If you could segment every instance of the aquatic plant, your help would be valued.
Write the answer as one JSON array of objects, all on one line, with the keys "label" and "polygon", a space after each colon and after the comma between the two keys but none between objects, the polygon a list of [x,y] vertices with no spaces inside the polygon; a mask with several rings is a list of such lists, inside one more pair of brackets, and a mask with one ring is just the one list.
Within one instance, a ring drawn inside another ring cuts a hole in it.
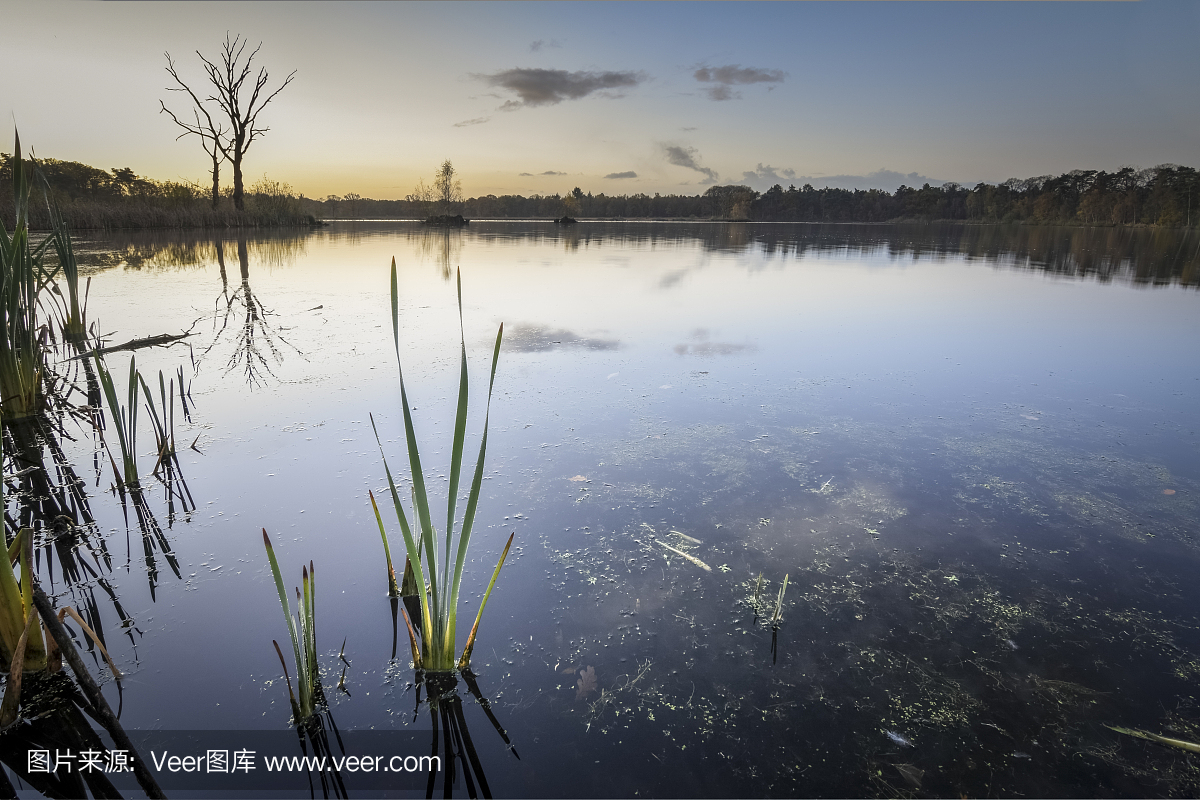
[{"label": "aquatic plant", "polygon": [[300,725],[310,719],[324,699],[320,681],[315,640],[315,569],[312,562],[302,569],[302,587],[295,590],[297,607],[295,617],[291,611],[286,589],[272,545],[264,527],[263,539],[292,642],[297,679],[294,693],[286,664],[277,641],[272,641],[283,666],[295,722]]},{"label": "aquatic plant", "polygon": [[28,167],[22,158],[19,136],[17,134],[12,162],[15,219],[12,233],[0,222],[0,405],[6,418],[10,420],[22,418],[39,411],[43,405],[44,352],[39,339],[38,294],[48,281],[42,261],[49,239],[34,248],[29,239],[28,217],[30,188]]},{"label": "aquatic plant", "polygon": [[128,382],[128,407],[123,407],[118,399],[113,381],[104,361],[97,351],[93,356],[97,372],[117,435],[122,457],[122,471],[118,472],[114,460],[113,467],[118,486],[123,492],[125,488],[134,489],[140,487],[136,458],[136,441],[138,406],[138,391],[140,376],[136,370],[135,357],[131,356],[130,360]]},{"label": "aquatic plant", "polygon": [[61,270],[67,291],[61,327],[65,341],[82,348],[86,341],[86,292],[81,302],[79,287],[79,272],[68,227],[57,202],[54,198],[47,177],[38,169],[38,175],[43,185],[51,228],[50,240],[53,244],[58,260],[58,267],[55,274]]},{"label": "aquatic plant", "polygon": [[770,623],[773,628],[777,628],[782,620],[782,613],[784,597],[788,583],[789,576],[785,573],[785,577],[779,590],[774,612],[771,618]]},{"label": "aquatic plant", "polygon": [[431,518],[430,505],[401,364],[399,337],[399,308],[396,264],[393,257],[391,268],[391,304],[394,342],[400,379],[401,399],[412,486],[411,490],[415,527],[410,525],[381,445],[380,449],[396,514],[408,555],[406,570],[411,566],[420,597],[419,645],[417,631],[405,614],[415,667],[430,673],[467,669],[482,614],[513,540],[510,536],[480,604],[473,628],[461,656],[455,662],[457,613],[463,571],[481,491],[486,451],[491,398],[503,333],[503,324],[498,330],[494,346],[481,442],[464,514],[456,537],[455,520],[463,461],[468,403],[468,371],[462,316],[461,273],[458,277],[457,290],[460,331],[460,369],[458,397],[449,474],[445,538],[440,544]]},{"label": "aquatic plant", "polygon": [[1130,736],[1195,753],[1200,753],[1200,744],[1178,739],[1163,736],[1139,730],[1115,726],[1107,726],[1113,731]]}]

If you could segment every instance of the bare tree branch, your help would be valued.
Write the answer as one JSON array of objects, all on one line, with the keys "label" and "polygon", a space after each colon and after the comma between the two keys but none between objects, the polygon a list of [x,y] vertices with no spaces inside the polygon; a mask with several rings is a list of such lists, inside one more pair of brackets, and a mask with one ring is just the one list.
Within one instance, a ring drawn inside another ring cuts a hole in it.
[{"label": "bare tree branch", "polygon": [[[195,127],[182,122],[171,113],[172,118],[188,132],[204,136],[198,113],[203,113],[208,122],[208,139],[233,164],[234,178],[233,198],[236,209],[244,210],[244,193],[242,175],[242,160],[253,141],[269,131],[268,127],[258,125],[257,119],[262,110],[291,83],[297,72],[293,70],[276,90],[268,92],[269,74],[265,67],[259,68],[244,108],[242,93],[253,73],[254,60],[262,46],[261,42],[247,55],[248,42],[239,36],[230,38],[228,32],[217,64],[196,50],[213,93],[203,101],[179,78],[168,54],[168,71],[180,86],[171,91],[186,91],[198,112]],[[207,109],[210,102],[220,108],[220,114],[231,126],[227,133],[222,126],[214,127]]]}]

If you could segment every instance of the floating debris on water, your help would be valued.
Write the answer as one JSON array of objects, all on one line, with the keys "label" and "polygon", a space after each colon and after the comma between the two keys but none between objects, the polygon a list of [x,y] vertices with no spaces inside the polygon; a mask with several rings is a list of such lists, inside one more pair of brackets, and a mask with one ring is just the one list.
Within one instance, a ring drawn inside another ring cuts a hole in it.
[{"label": "floating debris on water", "polygon": [[913,743],[897,732],[891,731],[884,731],[887,736],[892,742],[905,747],[914,747]]},{"label": "floating debris on water", "polygon": [[712,568],[704,562],[697,558],[687,553],[673,547],[660,540],[656,539],[654,541],[666,549],[680,556],[707,571],[711,572]]}]

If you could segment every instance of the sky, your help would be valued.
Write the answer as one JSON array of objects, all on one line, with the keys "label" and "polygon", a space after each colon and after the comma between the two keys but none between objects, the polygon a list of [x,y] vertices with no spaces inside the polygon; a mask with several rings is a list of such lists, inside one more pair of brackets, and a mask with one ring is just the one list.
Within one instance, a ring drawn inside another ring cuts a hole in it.
[{"label": "sky", "polygon": [[1085,169],[1200,163],[1200,2],[1180,2],[568,2],[84,2],[0,0],[9,32],[0,51],[0,108],[36,154],[105,168],[126,167],[152,179],[205,181],[209,161],[196,137],[181,138],[159,102],[188,114],[187,98],[169,91],[165,52],[199,93],[205,80],[196,50],[215,59],[227,33],[261,46],[254,63],[267,68],[273,89],[294,69],[296,78],[260,114],[269,131],[249,148],[243,165],[248,183],[268,175],[311,197],[351,193],[382,199],[405,197],[446,159],[453,161],[466,196],[570,192],[698,194],[715,184],[839,186],[893,190],[900,185],[991,182]]}]

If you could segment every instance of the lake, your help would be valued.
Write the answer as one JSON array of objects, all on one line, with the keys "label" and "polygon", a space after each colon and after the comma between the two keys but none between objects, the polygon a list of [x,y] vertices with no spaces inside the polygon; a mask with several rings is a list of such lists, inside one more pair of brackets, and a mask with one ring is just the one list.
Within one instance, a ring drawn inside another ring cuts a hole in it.
[{"label": "lake", "polygon": [[[1112,731],[1111,725],[1200,742],[1200,435],[1200,355],[1200,238],[1175,231],[959,226],[474,221],[464,230],[432,230],[407,222],[339,222],[305,233],[79,235],[76,247],[91,284],[87,315],[109,344],[165,333],[193,335],[170,347],[137,350],[137,366],[155,388],[158,369],[190,385],[190,420],[177,411],[175,429],[189,500],[148,489],[146,505],[163,532],[147,538],[110,489],[114,472],[81,425],[67,421],[66,455],[81,477],[110,560],[67,584],[47,545],[41,584],[98,617],[123,679],[120,719],[130,731],[288,731],[291,710],[273,642],[289,642],[260,530],[267,529],[290,587],[311,559],[317,573],[317,643],[331,715],[338,731],[402,731],[429,753],[431,717],[417,697],[403,618],[396,625],[369,490],[381,501],[394,555],[404,552],[370,418],[398,477],[406,455],[391,323],[388,265],[398,266],[400,357],[431,490],[445,499],[460,356],[455,271],[462,269],[462,323],[472,378],[467,453],[479,446],[492,342],[503,321],[481,504],[464,581],[471,619],[509,533],[516,537],[481,624],[473,660],[480,690],[520,757],[514,756],[476,700],[463,691],[464,722],[495,796],[1194,796],[1200,789],[1197,756]],[[146,428],[138,438],[141,463],[154,464],[154,440]],[[109,353],[107,363],[122,387],[129,354]],[[459,773],[453,792],[475,791]]]}]

